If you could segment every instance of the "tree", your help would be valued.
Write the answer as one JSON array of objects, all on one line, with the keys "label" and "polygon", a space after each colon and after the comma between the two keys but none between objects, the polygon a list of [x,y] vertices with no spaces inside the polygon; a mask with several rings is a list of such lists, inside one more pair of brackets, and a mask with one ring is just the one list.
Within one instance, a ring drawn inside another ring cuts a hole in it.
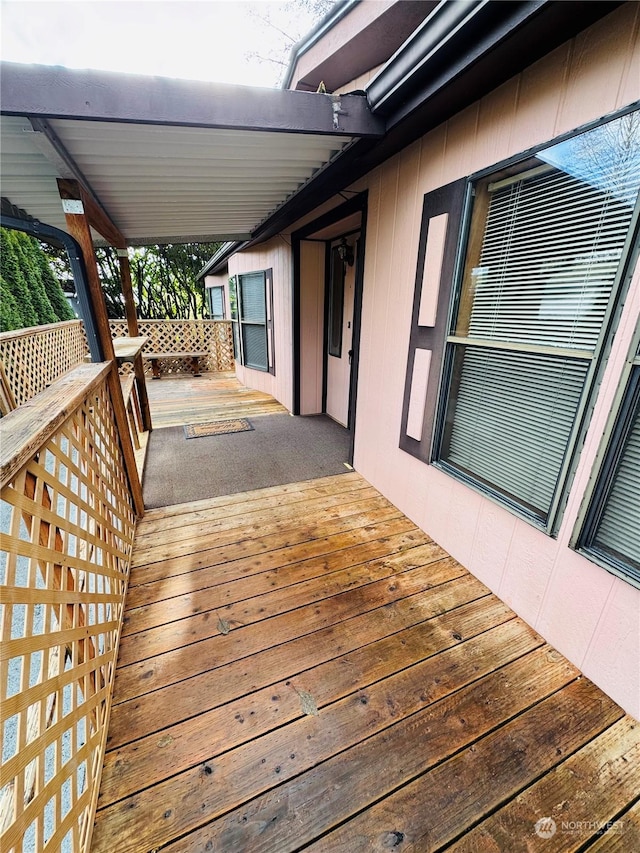
[{"label": "tree", "polygon": [[0,233],[1,244],[0,269],[2,284],[0,315],[1,331],[5,331],[73,319],[74,315],[64,295],[60,285],[49,266],[46,255],[36,239],[23,232],[1,228]]},{"label": "tree", "polygon": [[37,325],[55,323],[58,319],[48,298],[41,275],[39,264],[35,256],[40,250],[35,240],[23,232],[13,231],[12,236],[15,253],[25,282],[29,291],[31,302],[37,316]]},{"label": "tree", "polygon": [[14,295],[6,282],[3,276],[0,276],[0,331],[8,331],[20,328],[22,323],[19,307]]},{"label": "tree", "polygon": [[[37,325],[38,321],[37,314],[32,303],[30,294],[22,272],[15,248],[15,242],[13,238],[14,232],[4,228],[0,228],[0,273],[8,290],[12,295],[15,303],[19,324],[12,328],[22,328]],[[3,326],[3,331],[10,330]]]},{"label": "tree", "polygon": [[271,29],[275,37],[271,41],[272,46],[265,53],[251,52],[248,57],[280,66],[281,70],[280,81],[284,78],[284,74],[288,66],[291,49],[309,30],[335,6],[335,0],[290,0],[274,4],[254,4],[250,9],[250,14],[257,18]]},{"label": "tree", "polygon": [[[198,272],[219,247],[220,243],[189,243],[138,247],[130,250],[129,258],[134,296],[138,318],[143,319],[185,319],[206,317],[207,309],[203,286],[195,280]],[[126,316],[120,276],[119,264],[115,250],[108,248],[96,248],[96,258],[109,318],[121,319]],[[59,278],[70,279],[71,273],[66,256],[51,247],[47,252],[56,269]]]}]

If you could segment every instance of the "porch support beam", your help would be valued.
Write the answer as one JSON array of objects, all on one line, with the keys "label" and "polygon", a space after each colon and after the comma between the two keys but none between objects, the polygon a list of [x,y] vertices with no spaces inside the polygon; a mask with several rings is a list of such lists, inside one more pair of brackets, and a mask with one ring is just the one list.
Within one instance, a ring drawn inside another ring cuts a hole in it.
[{"label": "porch support beam", "polygon": [[[125,237],[113,223],[103,208],[79,180],[58,179],[59,192],[62,199],[81,202],[88,224],[102,235],[117,251],[129,337],[138,337],[138,322]],[[151,417],[142,357],[139,353],[134,360],[134,370],[144,429],[149,432],[152,428]],[[95,265],[95,253],[92,248],[93,259]]]},{"label": "porch support beam", "polygon": [[[129,337],[137,337],[139,334],[138,321],[133,292],[130,266],[127,248],[118,248],[117,253],[121,279],[122,290],[125,302],[125,310]],[[133,363],[136,382],[136,386],[141,410],[143,427],[145,431],[152,431],[152,425],[150,409],[147,391],[142,355],[138,353]]]},{"label": "porch support beam", "polygon": [[69,204],[65,206],[65,217],[68,230],[80,246],[83,255],[87,276],[89,294],[93,307],[98,334],[104,358],[112,364],[107,379],[124,460],[135,511],[140,518],[144,515],[144,504],[141,486],[119,377],[104,295],[99,277],[88,217],[83,210],[83,194],[78,184],[76,188],[76,198],[69,198],[74,193],[70,182],[58,178],[59,191],[62,200],[80,203],[77,207],[77,212],[70,211]]},{"label": "porch support beam", "polygon": [[106,72],[3,62],[1,81],[2,113],[33,117],[77,119],[262,131],[273,131],[365,137],[381,137],[385,131],[384,120],[372,114],[364,95],[336,95],[134,75],[111,74]]},{"label": "porch support beam", "polygon": [[104,209],[84,183],[76,179],[68,179],[61,178],[57,181],[61,199],[81,201],[89,225],[97,231],[107,240],[109,244],[118,248],[126,248],[126,240],[124,236],[112,221]]}]

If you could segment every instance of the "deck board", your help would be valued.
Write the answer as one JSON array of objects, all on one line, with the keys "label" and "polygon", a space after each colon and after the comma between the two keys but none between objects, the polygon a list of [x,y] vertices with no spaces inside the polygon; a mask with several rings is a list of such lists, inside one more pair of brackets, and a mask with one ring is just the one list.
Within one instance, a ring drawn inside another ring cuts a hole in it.
[{"label": "deck board", "polygon": [[[258,851],[461,850],[530,850],[540,815],[584,821],[625,817],[629,839],[638,838],[637,780],[640,727],[494,595],[354,473],[151,512],[139,525],[92,849],[101,851]],[[562,850],[608,849],[595,833],[558,833]]]},{"label": "deck board", "polygon": [[197,378],[187,374],[164,376],[158,381],[146,381],[153,426],[159,428],[212,421],[264,415],[286,413],[287,409],[267,393],[246,388],[237,380],[233,371],[213,373],[206,373]]}]

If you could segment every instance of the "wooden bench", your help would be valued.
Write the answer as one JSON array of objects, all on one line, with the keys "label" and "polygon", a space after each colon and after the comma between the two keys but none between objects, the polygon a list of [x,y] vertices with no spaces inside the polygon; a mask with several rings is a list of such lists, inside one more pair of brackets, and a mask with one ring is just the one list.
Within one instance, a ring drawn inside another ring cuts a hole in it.
[{"label": "wooden bench", "polygon": [[207,356],[209,354],[205,351],[197,352],[176,352],[154,353],[144,353],[144,358],[150,359],[152,368],[152,379],[157,379],[161,378],[159,361],[169,359],[189,359],[191,363],[191,369],[194,376],[200,376],[199,359]]}]

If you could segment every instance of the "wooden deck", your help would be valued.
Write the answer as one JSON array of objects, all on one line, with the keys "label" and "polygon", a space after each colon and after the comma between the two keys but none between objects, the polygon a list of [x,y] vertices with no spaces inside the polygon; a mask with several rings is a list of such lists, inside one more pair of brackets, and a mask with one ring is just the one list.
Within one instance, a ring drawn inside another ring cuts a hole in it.
[{"label": "wooden deck", "polygon": [[237,379],[233,371],[228,372],[208,373],[198,377],[187,374],[164,376],[159,381],[147,380],[147,387],[153,426],[157,428],[209,421],[287,412],[286,408],[268,394],[246,388]]},{"label": "wooden deck", "polygon": [[[356,473],[150,511],[138,529],[93,846],[94,853],[294,851],[510,851],[640,851],[639,763],[640,727]],[[535,834],[536,820],[554,817],[557,831],[551,840]],[[597,834],[599,824],[618,820],[606,835]]]}]

